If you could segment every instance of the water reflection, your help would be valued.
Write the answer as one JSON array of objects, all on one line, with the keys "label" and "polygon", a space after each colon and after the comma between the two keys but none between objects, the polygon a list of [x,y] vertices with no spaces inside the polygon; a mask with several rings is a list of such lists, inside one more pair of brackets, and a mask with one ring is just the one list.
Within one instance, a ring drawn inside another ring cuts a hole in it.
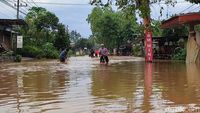
[{"label": "water reflection", "polygon": [[166,62],[160,61],[153,63],[145,63],[142,61],[129,61],[131,62],[115,61],[107,66],[103,65],[99,65],[97,60],[94,60],[87,57],[78,57],[74,58],[70,58],[69,64],[61,64],[56,61],[51,61],[29,62],[17,64],[4,64],[0,66],[0,113],[11,112],[25,113],[30,112],[61,113],[65,112],[74,113],[102,113],[160,113],[173,111],[175,109],[180,112],[184,112],[194,109],[192,108],[199,109],[200,101],[200,66],[196,65],[173,62]]},{"label": "water reflection", "polygon": [[152,108],[150,100],[150,96],[152,95],[152,79],[153,69],[152,65],[154,64],[150,63],[145,63],[145,68],[144,72],[145,70],[144,81],[144,99],[143,103],[142,108],[143,109],[145,113],[148,113]]},{"label": "water reflection", "polygon": [[131,112],[135,107],[134,96],[134,92],[136,92],[136,83],[138,82],[139,85],[139,81],[136,81],[141,78],[139,77],[141,76],[137,76],[143,73],[143,71],[141,71],[143,67],[143,63],[138,63],[136,66],[135,63],[129,64],[131,63],[124,63],[122,64],[115,64],[108,66],[98,66],[96,70],[93,71],[92,75],[92,82],[93,80],[92,87],[92,92],[91,92],[96,98],[94,103],[98,109],[99,106],[101,106],[101,111],[106,112],[120,112],[115,109],[122,109],[119,111],[124,112]]},{"label": "water reflection", "polygon": [[[158,88],[162,94],[157,98],[161,98],[163,107],[164,110],[167,107],[173,107],[177,108],[177,109],[181,107],[183,109],[176,112],[185,112],[186,109],[191,109],[191,106],[199,106],[200,101],[198,100],[200,99],[198,95],[197,96],[197,91],[198,93],[200,92],[196,90],[198,89],[196,88],[200,85],[195,83],[195,81],[198,81],[199,84],[200,80],[198,77],[200,76],[200,72],[198,71],[198,67],[197,65],[193,65],[181,63],[177,63],[169,62],[164,64],[160,63],[156,63],[155,73],[154,86]],[[194,77],[196,77],[196,79],[191,79]]]},{"label": "water reflection", "polygon": [[[162,86],[162,95],[165,100],[168,100],[176,103],[177,104],[183,103],[180,101],[183,101],[183,96],[184,96],[186,92],[184,91],[186,86],[187,86],[186,69],[185,65],[180,63],[172,63],[168,62],[170,63],[165,63],[165,65],[161,64],[163,63],[158,63],[156,69],[157,74],[155,82],[159,84],[156,86]],[[185,98],[186,100],[186,97]]]},{"label": "water reflection", "polygon": [[200,84],[200,65],[194,64],[188,64],[186,65],[187,69],[187,78],[188,90],[188,94],[189,92],[191,97],[190,99],[194,100],[191,102],[196,102],[200,103],[200,86],[199,88]]},{"label": "water reflection", "polygon": [[[60,99],[62,95],[66,92],[67,88],[67,82],[65,81],[69,81],[69,77],[67,75],[67,71],[58,71],[60,72],[51,71],[51,69],[50,65],[43,62],[44,63],[39,63],[40,65],[37,63],[31,64],[33,63],[27,64],[27,63],[19,65],[19,68],[15,67],[17,65],[15,64],[11,65],[6,65],[0,70],[6,70],[8,71],[3,71],[0,75],[0,106],[4,106],[4,109],[1,109],[1,112],[39,112],[51,110],[60,108],[58,107],[60,106],[54,107],[49,106],[52,104],[59,103],[64,100]],[[32,72],[29,68],[33,68]],[[9,109],[11,108],[17,108],[15,109]],[[24,66],[29,65],[28,67]],[[15,74],[12,72],[15,71]],[[23,69],[26,68],[28,69]]]}]

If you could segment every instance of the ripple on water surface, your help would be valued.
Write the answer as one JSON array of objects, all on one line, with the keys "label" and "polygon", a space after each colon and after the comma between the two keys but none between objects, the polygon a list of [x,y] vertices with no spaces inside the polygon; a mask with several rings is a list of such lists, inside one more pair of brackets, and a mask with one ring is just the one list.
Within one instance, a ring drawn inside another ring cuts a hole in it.
[{"label": "ripple on water surface", "polygon": [[62,113],[66,112],[73,113],[88,113],[92,112],[97,113],[120,113],[129,112],[138,113],[143,112],[148,113],[173,112],[177,111],[178,112],[195,111],[199,110],[200,100],[200,71],[198,65],[190,65],[182,63],[165,62],[145,63],[136,58],[124,57],[123,58],[117,57],[110,57],[110,65],[100,65],[97,58],[92,59],[88,57],[71,57],[67,64],[62,64],[55,60],[26,62],[20,63],[15,63],[1,64],[0,69],[0,113],[12,113],[16,112],[25,113],[29,112]]}]

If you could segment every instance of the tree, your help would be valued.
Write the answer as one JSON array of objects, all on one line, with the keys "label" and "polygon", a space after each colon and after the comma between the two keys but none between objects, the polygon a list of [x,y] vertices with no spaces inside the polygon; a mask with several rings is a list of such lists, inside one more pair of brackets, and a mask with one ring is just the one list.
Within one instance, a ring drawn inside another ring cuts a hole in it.
[{"label": "tree", "polygon": [[164,29],[162,35],[165,36],[178,36],[176,37],[181,36],[187,36],[188,34],[188,27],[185,25],[182,26],[173,28]]},{"label": "tree", "polygon": [[84,38],[80,38],[75,45],[75,49],[84,49],[86,46],[87,49],[91,49],[92,48],[92,44],[90,43],[89,39]]},{"label": "tree", "polygon": [[76,30],[72,30],[70,33],[70,41],[76,43],[77,43],[77,42],[81,37],[80,32],[79,34]]},{"label": "tree", "polygon": [[196,3],[196,4],[200,3],[200,1],[198,0],[185,0],[191,2],[192,3]]},{"label": "tree", "polygon": [[22,49],[23,55],[25,55],[29,57],[35,57],[42,58],[40,57],[51,58],[57,58],[58,54],[58,50],[62,48],[69,47],[70,42],[69,39],[69,35],[68,30],[63,24],[59,23],[59,21],[58,17],[54,14],[48,11],[44,8],[40,7],[32,7],[29,11],[25,18],[25,20],[28,25],[24,27],[19,28],[19,32],[25,37],[24,44],[24,48]]},{"label": "tree", "polygon": [[28,24],[28,27],[21,28],[21,33],[23,33],[23,35],[30,37],[26,39],[28,44],[30,44],[30,43],[37,46],[41,46],[48,42],[53,43],[56,48],[59,49],[66,47],[69,47],[69,42],[70,44],[68,30],[63,24],[59,23],[59,21],[58,17],[54,14],[48,11],[44,8],[40,7],[32,7],[29,11],[26,17],[25,16],[25,20]]},{"label": "tree", "polygon": [[153,37],[154,36],[161,36],[163,32],[164,31],[160,28],[161,24],[161,21],[156,20],[152,20],[151,26],[152,26]]},{"label": "tree", "polygon": [[28,25],[27,27],[22,27],[20,30],[22,34],[26,37],[28,37],[27,39],[27,43],[33,43],[35,45],[40,46],[46,42],[50,42],[53,43],[54,39],[54,35],[53,35],[57,28],[58,23],[59,21],[58,17],[54,14],[48,11],[44,8],[40,7],[32,7],[29,11],[25,18],[25,20]]},{"label": "tree", "polygon": [[109,7],[103,8],[99,7],[95,7],[92,11],[92,12],[88,17],[87,21],[90,23],[93,36],[92,36],[97,43],[103,43],[110,49],[117,48],[124,43],[128,41],[126,40],[132,39],[136,37],[136,35],[141,34],[141,29],[137,22],[136,23],[136,19],[135,15],[125,15],[127,14],[123,11],[118,11],[116,12],[112,10],[113,9]]},{"label": "tree", "polygon": [[63,48],[68,48],[70,44],[69,36],[68,31],[67,27],[66,29],[64,25],[60,23],[61,24],[56,25],[59,27],[57,29],[59,30],[57,31],[55,41],[54,46],[59,50]]},{"label": "tree", "polygon": [[116,18],[113,18],[116,16],[113,12],[111,8],[103,8],[103,9],[99,7],[95,7],[92,11],[92,12],[88,17],[87,21],[91,24],[91,28],[93,35],[93,36],[97,37],[97,40],[95,40],[99,43],[104,43],[107,47],[111,48],[115,44],[115,40],[113,39],[116,39],[118,34],[117,30],[119,29],[119,26],[117,22],[116,23]]},{"label": "tree", "polygon": [[43,29],[46,29],[50,31],[52,30],[56,30],[55,29],[59,21],[58,17],[54,14],[48,11],[44,8],[40,7],[32,7],[29,11],[28,15],[27,13],[25,20],[26,18],[26,22],[30,25],[31,24],[35,25],[33,26],[39,31]]}]

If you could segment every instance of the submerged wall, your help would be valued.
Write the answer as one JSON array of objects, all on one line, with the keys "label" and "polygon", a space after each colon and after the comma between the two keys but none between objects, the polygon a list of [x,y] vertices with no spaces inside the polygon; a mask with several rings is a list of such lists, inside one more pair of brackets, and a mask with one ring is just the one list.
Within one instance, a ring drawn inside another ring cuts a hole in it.
[{"label": "submerged wall", "polygon": [[187,46],[187,53],[186,62],[189,63],[200,63],[200,32],[197,32],[194,31],[190,32],[188,39]]}]

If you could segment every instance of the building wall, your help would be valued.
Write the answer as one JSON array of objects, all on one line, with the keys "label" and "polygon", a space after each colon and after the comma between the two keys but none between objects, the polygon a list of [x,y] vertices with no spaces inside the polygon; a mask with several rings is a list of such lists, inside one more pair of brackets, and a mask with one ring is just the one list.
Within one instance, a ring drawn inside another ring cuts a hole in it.
[{"label": "building wall", "polygon": [[8,49],[12,49],[12,44],[11,33],[7,31],[0,31],[0,43],[4,43],[4,44]]}]

